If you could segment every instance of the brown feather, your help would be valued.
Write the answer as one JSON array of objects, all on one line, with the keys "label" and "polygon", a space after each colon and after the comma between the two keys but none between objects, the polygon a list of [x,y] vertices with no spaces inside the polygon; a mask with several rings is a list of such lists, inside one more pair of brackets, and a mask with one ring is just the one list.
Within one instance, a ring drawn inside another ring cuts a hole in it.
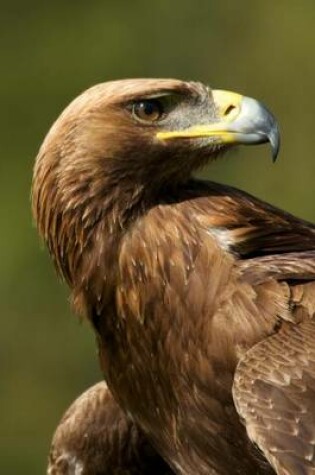
[{"label": "brown feather", "polygon": [[[256,442],[266,455],[279,474],[283,475],[300,474],[310,475],[315,473],[315,453],[314,449],[315,433],[315,351],[314,347],[315,329],[315,322],[308,320],[292,328],[285,325],[277,334],[254,346],[240,363],[236,373],[234,387],[234,396],[238,411],[245,420],[246,427],[249,437]],[[315,310],[315,287],[313,283],[312,290],[313,298],[312,315]]]},{"label": "brown feather", "polygon": [[49,458],[48,475],[68,475],[73,474],[90,475],[169,475],[173,473],[148,442],[147,438],[141,431],[121,410],[112,397],[105,383],[101,382],[88,389],[71,405],[62,418],[53,438]]}]

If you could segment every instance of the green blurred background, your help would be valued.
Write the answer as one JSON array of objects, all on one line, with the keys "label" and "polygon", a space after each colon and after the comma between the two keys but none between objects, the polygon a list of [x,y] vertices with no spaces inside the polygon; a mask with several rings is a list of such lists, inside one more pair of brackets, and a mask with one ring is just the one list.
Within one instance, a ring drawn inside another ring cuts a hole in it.
[{"label": "green blurred background", "polygon": [[280,122],[283,144],[277,165],[272,165],[267,147],[242,149],[210,167],[207,174],[211,178],[238,186],[309,220],[315,220],[314,190],[315,168],[314,148],[315,144],[314,114],[315,100],[315,4],[314,0],[233,1],[189,0],[131,0],[24,2],[20,0],[0,5],[0,23],[1,169],[0,298],[1,329],[0,342],[1,383],[0,388],[0,474],[44,474],[51,435],[63,411],[77,395],[100,378],[93,337],[88,325],[80,322],[70,314],[67,290],[57,279],[47,254],[40,243],[32,223],[29,198],[33,163],[39,146],[52,122],[71,99],[84,89],[98,82],[125,77],[174,77],[204,81],[215,87],[235,90],[263,100],[274,112]]}]

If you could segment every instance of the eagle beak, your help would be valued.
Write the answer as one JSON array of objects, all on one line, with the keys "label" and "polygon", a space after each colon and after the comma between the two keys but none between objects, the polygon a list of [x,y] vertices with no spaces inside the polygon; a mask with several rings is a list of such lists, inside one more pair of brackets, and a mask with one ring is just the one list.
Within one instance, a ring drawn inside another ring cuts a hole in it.
[{"label": "eagle beak", "polygon": [[217,121],[207,124],[202,124],[178,131],[159,132],[156,137],[163,140],[182,138],[198,138],[213,137],[215,143],[222,144],[257,144],[270,142],[272,151],[272,157],[275,162],[279,151],[280,143],[280,138],[278,126],[275,118],[264,105],[254,99],[242,96],[233,92],[218,90],[213,90],[212,94],[216,110]]}]

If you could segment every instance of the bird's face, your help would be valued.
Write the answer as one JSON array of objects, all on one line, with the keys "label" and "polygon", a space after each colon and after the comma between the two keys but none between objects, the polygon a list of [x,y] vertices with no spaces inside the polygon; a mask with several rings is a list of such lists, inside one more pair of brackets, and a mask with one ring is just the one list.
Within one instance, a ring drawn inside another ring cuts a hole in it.
[{"label": "bird's face", "polygon": [[76,99],[64,112],[52,128],[43,145],[40,155],[53,155],[62,176],[68,174],[82,176],[86,171],[89,175],[94,170],[98,180],[104,179],[104,187],[107,180],[121,184],[127,178],[129,182],[149,184],[152,189],[156,185],[184,180],[197,168],[206,161],[217,156],[218,152],[235,144],[249,144],[270,141],[275,155],[278,149],[279,137],[276,122],[270,113],[257,101],[224,91],[212,91],[200,83],[186,82],[175,80],[135,79],[104,83],[88,90]]}]

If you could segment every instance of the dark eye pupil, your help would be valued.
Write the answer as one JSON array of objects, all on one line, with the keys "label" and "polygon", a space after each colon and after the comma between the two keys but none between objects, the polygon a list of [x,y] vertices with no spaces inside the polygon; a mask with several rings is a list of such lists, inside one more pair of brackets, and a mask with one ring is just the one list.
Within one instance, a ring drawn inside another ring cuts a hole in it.
[{"label": "dark eye pupil", "polygon": [[151,102],[143,102],[141,105],[141,107],[145,115],[149,116],[153,114],[154,112],[158,112],[158,110],[157,105]]}]

